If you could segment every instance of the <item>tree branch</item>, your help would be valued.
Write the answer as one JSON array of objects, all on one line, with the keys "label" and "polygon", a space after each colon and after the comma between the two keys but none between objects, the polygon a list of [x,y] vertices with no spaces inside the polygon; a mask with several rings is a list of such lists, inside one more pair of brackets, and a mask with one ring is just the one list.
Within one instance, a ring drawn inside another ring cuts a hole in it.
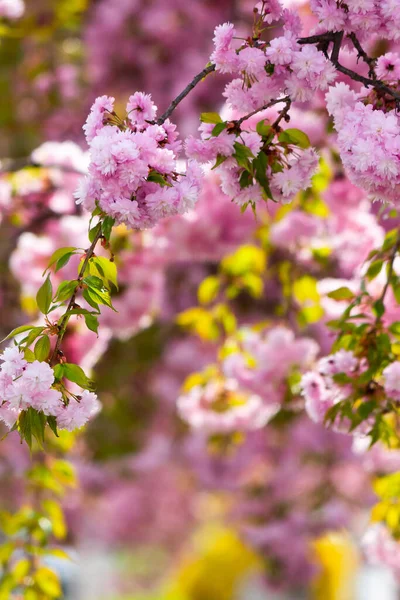
[{"label": "tree branch", "polygon": [[339,54],[344,32],[326,32],[328,33],[297,39],[298,44],[323,44],[333,42],[334,46],[333,50],[329,59],[338,71],[348,76],[353,80],[361,83],[367,87],[372,87],[379,92],[387,94],[394,98],[399,109],[400,107],[400,94],[379,80],[365,77],[343,66],[339,61]]},{"label": "tree branch", "polygon": [[71,315],[69,313],[74,307],[79,285],[83,278],[89,260],[93,257],[96,246],[102,235],[102,228],[100,227],[86,253],[84,261],[79,271],[78,278],[77,277],[78,284],[71,297],[59,327],[59,331],[56,342],[55,347],[49,360],[50,366],[56,360],[59,354],[63,338],[65,334],[69,319]]},{"label": "tree branch", "polygon": [[291,102],[290,98],[288,96],[274,100],[273,100],[261,107],[256,109],[250,113],[246,115],[235,121],[234,120],[235,124],[236,125],[240,127],[242,123],[256,114],[273,106],[280,103],[286,103],[286,104]]},{"label": "tree branch", "polygon": [[215,64],[210,64],[203,69],[200,73],[196,75],[193,79],[181,93],[173,100],[168,108],[161,117],[157,120],[157,124],[162,125],[169,117],[179,104],[196,86],[200,82],[209,74],[215,70],[216,66]]}]

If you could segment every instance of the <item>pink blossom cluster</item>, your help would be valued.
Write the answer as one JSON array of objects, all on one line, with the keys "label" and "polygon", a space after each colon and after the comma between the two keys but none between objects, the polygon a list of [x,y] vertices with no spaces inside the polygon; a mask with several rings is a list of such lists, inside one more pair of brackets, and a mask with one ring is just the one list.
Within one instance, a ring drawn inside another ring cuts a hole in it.
[{"label": "pink blossom cluster", "polygon": [[375,107],[373,103],[362,102],[362,96],[352,91],[348,85],[343,83],[338,83],[326,94],[327,109],[334,119],[334,124],[338,134],[337,141],[342,161],[350,179],[354,184],[366,190],[373,200],[397,203],[400,189],[400,121],[395,109],[385,111]]},{"label": "pink blossom cluster", "polygon": [[377,523],[370,526],[364,535],[362,541],[362,547],[367,560],[371,565],[389,568],[398,579],[400,579],[400,544],[393,537],[385,525],[380,523]]},{"label": "pink blossom cluster", "polygon": [[347,33],[355,32],[361,40],[365,39],[372,35],[381,37],[385,39],[396,40],[400,39],[400,18],[397,0],[351,0],[347,2],[338,2],[335,0],[310,0],[310,8],[314,12],[318,19],[318,24],[316,28],[316,32],[335,31],[343,31]]},{"label": "pink blossom cluster", "polygon": [[97,98],[87,119],[84,129],[90,152],[89,174],[81,183],[75,195],[78,203],[82,203],[87,210],[91,211],[98,205],[103,212],[115,219],[117,223],[124,223],[134,229],[142,229],[152,227],[163,217],[184,213],[194,207],[200,190],[201,175],[200,170],[195,163],[189,162],[185,173],[181,173],[177,160],[177,155],[181,147],[176,130],[176,126],[167,119],[162,125],[155,122],[156,108],[149,95],[137,92],[129,98],[126,108],[127,116],[123,121],[114,113],[114,99],[106,96]]},{"label": "pink blossom cluster", "polygon": [[356,375],[360,368],[360,362],[351,351],[341,350],[335,353],[320,359],[317,364],[316,369],[303,375],[301,382],[302,392],[305,399],[305,407],[308,414],[313,421],[319,423],[323,421],[327,411],[335,404],[345,399],[351,394],[352,390],[351,384],[340,385],[334,381],[333,376],[340,374],[345,374],[350,377]]},{"label": "pink blossom cluster", "polygon": [[264,404],[260,396],[246,393],[239,389],[237,383],[232,380],[220,381],[211,381],[204,386],[198,385],[190,389],[187,393],[183,393],[177,400],[177,407],[180,417],[184,420],[195,430],[199,430],[209,434],[224,434],[239,431],[252,431],[263,427],[276,412],[276,407]]},{"label": "pink blossom cluster", "polygon": [[214,62],[218,71],[232,74],[237,76],[226,86],[224,94],[229,106],[241,113],[246,113],[259,108],[282,96],[288,95],[293,100],[300,102],[311,100],[317,90],[326,90],[336,77],[335,69],[325,56],[313,46],[303,46],[297,43],[301,28],[301,23],[297,14],[287,9],[280,13],[274,12],[274,20],[282,16],[284,23],[284,34],[269,41],[253,45],[247,41],[242,45],[236,42],[238,33],[232,24],[226,23],[216,27],[214,41],[215,48],[210,60]]},{"label": "pink blossom cluster", "polygon": [[329,252],[329,258],[331,262],[336,264],[336,275],[355,278],[360,276],[363,264],[372,250],[382,245],[385,231],[372,212],[373,208],[362,190],[355,187],[347,178],[339,177],[332,181],[322,195],[326,214],[320,216],[299,208],[288,212],[278,220],[273,222],[270,229],[270,240],[276,248],[288,250],[292,255],[294,260],[304,263],[308,268],[315,263],[315,255],[321,249]]},{"label": "pink blossom cluster", "polygon": [[9,347],[4,351],[1,358],[3,362],[0,372],[0,392],[1,396],[0,419],[11,429],[17,420],[21,411],[31,408],[42,412],[46,415],[56,417],[58,428],[72,430],[83,426],[99,409],[99,403],[95,394],[84,390],[78,401],[72,400],[67,404],[63,402],[62,392],[52,387],[54,380],[54,372],[47,362],[34,361],[29,363],[24,359],[23,353],[17,347]]},{"label": "pink blossom cluster", "polygon": [[400,362],[397,361],[392,363],[385,368],[383,372],[384,388],[386,393],[388,397],[398,401],[400,400]]},{"label": "pink blossom cluster", "polygon": [[[249,181],[244,187],[241,177],[245,171],[236,161],[235,144],[239,143],[249,149],[251,158],[256,158],[264,154],[262,150],[263,142],[262,138],[253,127],[247,126],[237,135],[225,131],[213,138],[212,131],[215,125],[202,123],[200,127],[201,139],[189,137],[186,142],[186,152],[189,157],[203,163],[213,162],[220,156],[224,157],[224,161],[215,169],[221,179],[221,188],[223,192],[241,207],[252,204],[258,207],[268,199],[265,189],[257,179],[254,174]],[[274,172],[274,165],[266,163],[263,169],[263,175],[269,186],[269,195],[276,201],[286,204],[292,201],[296,194],[310,186],[312,177],[317,171],[319,159],[314,149],[310,148],[304,149],[298,148],[287,151],[287,144],[277,142],[274,148],[276,155],[276,160],[280,165],[277,172]]]},{"label": "pink blossom cluster", "polygon": [[283,326],[275,326],[260,333],[247,328],[240,330],[238,334],[238,347],[228,354],[223,363],[223,369],[226,376],[237,381],[241,387],[261,396],[265,402],[273,406],[279,407],[284,397],[286,380],[291,373],[296,369],[303,371],[310,367],[316,358],[319,349],[318,345],[314,340],[304,337],[296,338],[293,331]]},{"label": "pink blossom cluster", "polygon": [[89,162],[89,156],[87,152],[83,152],[78,145],[71,141],[56,142],[52,141],[46,141],[33,151],[31,154],[32,161],[36,164],[46,167],[58,167],[73,172],[86,173]]},{"label": "pink blossom cluster", "polygon": [[11,20],[18,19],[24,14],[25,10],[25,5],[23,0],[0,0],[0,17],[4,17]]}]

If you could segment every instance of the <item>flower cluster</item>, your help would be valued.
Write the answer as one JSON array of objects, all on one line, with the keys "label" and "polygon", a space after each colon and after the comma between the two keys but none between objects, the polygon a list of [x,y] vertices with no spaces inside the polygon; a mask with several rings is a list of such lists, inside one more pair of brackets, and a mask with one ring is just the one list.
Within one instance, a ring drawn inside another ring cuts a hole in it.
[{"label": "flower cluster", "polygon": [[84,126],[85,135],[90,148],[89,174],[81,183],[75,195],[77,201],[91,212],[96,207],[119,223],[125,223],[129,228],[140,229],[152,227],[163,217],[185,213],[195,205],[199,193],[201,177],[200,169],[193,163],[189,163],[185,174],[178,172],[177,155],[181,147],[175,127],[168,119],[162,124],[155,123],[156,108],[149,95],[138,92],[130,97],[126,107],[127,115],[123,121],[114,112],[114,99],[106,96],[99,97],[95,102]]},{"label": "flower cluster", "polygon": [[400,401],[400,362],[396,361],[386,367],[383,371],[383,384],[385,392],[389,398],[391,398],[396,401]]},{"label": "flower cluster", "polygon": [[362,547],[367,560],[371,564],[375,566],[387,567],[395,574],[396,578],[400,578],[400,545],[391,535],[385,525],[378,523],[369,527],[362,539]]},{"label": "flower cluster", "polygon": [[0,0],[0,17],[4,17],[11,20],[18,19],[24,14],[25,10],[25,5],[23,0]]},{"label": "flower cluster", "polygon": [[318,423],[323,421],[327,412],[332,406],[348,397],[353,391],[351,384],[347,383],[343,385],[335,382],[335,375],[343,374],[350,378],[358,373],[360,369],[360,364],[358,360],[351,351],[347,351],[342,349],[337,352],[319,360],[315,371],[306,373],[302,378],[301,385],[305,401],[305,407],[308,414],[313,421]]},{"label": "flower cluster", "polygon": [[16,347],[10,347],[5,350],[1,357],[3,361],[0,372],[0,391],[1,397],[0,418],[11,430],[15,424],[21,412],[31,408],[48,416],[55,417],[59,428],[71,430],[81,427],[93,416],[99,411],[99,403],[94,393],[84,390],[81,396],[77,396],[67,404],[64,401],[62,392],[52,387],[55,381],[54,371],[48,363],[35,360],[31,362],[26,361],[22,352]]},{"label": "flower cluster", "polygon": [[351,90],[349,86],[343,83],[339,83],[330,89],[326,96],[328,112],[333,116],[335,127],[338,133],[337,141],[342,161],[351,181],[368,192],[373,200],[385,201],[397,203],[400,189],[400,162],[399,158],[400,144],[400,120],[393,106],[384,110],[379,108],[378,102],[374,97],[362,99],[362,93],[358,94]]},{"label": "flower cluster", "polygon": [[[234,43],[239,37],[233,25],[226,23],[216,28],[214,40],[215,49],[210,59],[216,64],[216,69],[223,73],[230,73],[236,76],[226,87],[224,94],[229,105],[236,111],[247,113],[271,102],[282,94],[300,102],[310,100],[317,90],[326,90],[336,77],[335,69],[325,56],[313,46],[303,46],[296,41],[302,28],[298,16],[293,12],[288,10],[276,11],[268,15],[275,20],[282,17],[284,25],[284,32],[282,36],[276,37],[269,42],[258,40],[256,44],[248,40],[241,46],[234,47]],[[262,8],[259,18],[261,25],[269,18]]]},{"label": "flower cluster", "polygon": [[282,326],[277,326],[263,332],[258,332],[245,328],[239,331],[238,338],[238,347],[233,349],[224,360],[223,367],[225,375],[238,381],[241,387],[260,395],[266,403],[280,407],[285,393],[285,381],[295,368],[302,370],[308,369],[315,359],[319,350],[318,345],[315,341],[309,338],[296,338],[291,330]]},{"label": "flower cluster", "polygon": [[242,392],[234,380],[212,381],[203,386],[195,386],[178,398],[177,403],[178,413],[193,429],[202,431],[208,434],[225,434],[240,431],[250,431],[262,428],[276,412],[276,407],[266,405],[259,396]]},{"label": "flower cluster", "polygon": [[397,40],[400,38],[400,18],[397,0],[352,0],[349,2],[337,2],[337,0],[310,0],[310,6],[312,10],[318,18],[318,25],[315,32],[334,31],[343,31],[347,33],[355,32],[361,39],[365,39],[371,36],[379,36],[386,39]]}]

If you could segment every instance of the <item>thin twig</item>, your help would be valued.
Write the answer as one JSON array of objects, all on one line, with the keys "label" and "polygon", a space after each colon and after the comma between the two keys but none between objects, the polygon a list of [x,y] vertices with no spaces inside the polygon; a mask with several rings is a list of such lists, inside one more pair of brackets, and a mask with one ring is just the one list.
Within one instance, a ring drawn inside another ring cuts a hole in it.
[{"label": "thin twig", "polygon": [[278,127],[282,119],[286,119],[287,116],[291,106],[292,101],[288,96],[285,101],[286,102],[286,106],[280,112],[277,118],[272,125],[272,130],[277,130]]},{"label": "thin twig", "polygon": [[246,115],[235,121],[235,125],[239,126],[240,127],[242,123],[256,114],[273,106],[280,103],[286,103],[290,102],[290,98],[287,96],[285,97],[270,101],[269,103],[261,107],[256,109],[250,113]]},{"label": "thin twig", "polygon": [[367,87],[372,87],[378,91],[389,95],[395,99],[399,108],[400,106],[400,94],[379,80],[365,77],[340,64],[339,59],[339,54],[340,46],[343,36],[343,32],[326,32],[328,33],[298,39],[297,42],[302,45],[309,44],[316,44],[329,42],[333,42],[334,48],[332,53],[329,59],[338,71],[348,76],[353,80],[361,83]]},{"label": "thin twig", "polygon": [[71,297],[61,322],[59,326],[59,330],[54,350],[49,361],[51,365],[57,357],[58,357],[62,341],[65,334],[68,322],[71,315],[69,313],[74,307],[79,285],[82,280],[88,263],[94,254],[95,247],[102,236],[102,228],[100,227],[86,253],[84,261],[79,271],[77,280],[78,284]]},{"label": "thin twig", "polygon": [[216,69],[216,64],[210,64],[203,69],[200,73],[196,75],[193,79],[179,95],[173,100],[168,108],[165,112],[157,121],[158,124],[161,125],[165,122],[183,99],[195,88],[198,83],[202,81],[205,77]]},{"label": "thin twig", "polygon": [[355,33],[353,32],[347,36],[352,42],[354,46],[358,53],[358,58],[362,58],[363,61],[368,65],[369,69],[369,76],[373,79],[377,79],[375,71],[375,67],[376,59],[370,57],[365,51],[361,45]]}]

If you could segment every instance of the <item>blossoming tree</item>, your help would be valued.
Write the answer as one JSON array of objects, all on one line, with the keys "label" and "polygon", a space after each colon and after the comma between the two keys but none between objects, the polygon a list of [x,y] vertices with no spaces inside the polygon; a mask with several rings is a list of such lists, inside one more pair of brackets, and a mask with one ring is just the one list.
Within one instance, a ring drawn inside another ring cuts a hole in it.
[{"label": "blossoming tree", "polygon": [[[400,188],[400,7],[399,0],[311,0],[304,9],[285,7],[277,0],[264,0],[253,8],[251,25],[226,23],[216,26],[210,60],[160,113],[148,91],[131,93],[124,111],[113,97],[101,94],[94,102],[83,128],[89,152],[69,141],[42,143],[27,160],[3,159],[0,200],[4,220],[11,225],[18,211],[17,233],[11,244],[10,269],[29,301],[25,307],[32,319],[7,333],[0,374],[0,420],[34,452],[36,462],[27,467],[27,479],[37,504],[4,517],[0,599],[21,591],[24,598],[57,598],[61,593],[57,578],[41,561],[53,536],[63,538],[63,516],[51,494],[59,495],[74,480],[67,462],[57,455],[65,450],[62,431],[74,432],[99,413],[101,405],[89,372],[114,338],[127,339],[151,328],[155,318],[189,333],[184,339],[168,331],[155,345],[169,347],[146,385],[162,399],[158,421],[169,419],[163,447],[155,417],[130,468],[162,477],[158,452],[174,455],[167,438],[178,438],[178,469],[193,469],[200,486],[234,490],[235,506],[230,516],[245,540],[266,560],[268,582],[307,587],[315,572],[308,552],[311,541],[328,530],[350,525],[354,510],[371,506],[369,487],[372,476],[379,501],[372,512],[375,523],[365,532],[363,546],[370,561],[387,564],[400,576],[399,450],[400,348],[400,280],[397,199]],[[223,89],[221,99],[210,89],[214,110],[199,113],[199,134],[190,133],[182,142],[174,116],[210,79]],[[25,8],[20,1],[0,1],[0,13],[12,32]],[[177,413],[185,433],[183,442],[171,424]],[[118,503],[136,495],[131,487],[118,497]],[[294,536],[297,540],[288,556],[287,543]]]}]

